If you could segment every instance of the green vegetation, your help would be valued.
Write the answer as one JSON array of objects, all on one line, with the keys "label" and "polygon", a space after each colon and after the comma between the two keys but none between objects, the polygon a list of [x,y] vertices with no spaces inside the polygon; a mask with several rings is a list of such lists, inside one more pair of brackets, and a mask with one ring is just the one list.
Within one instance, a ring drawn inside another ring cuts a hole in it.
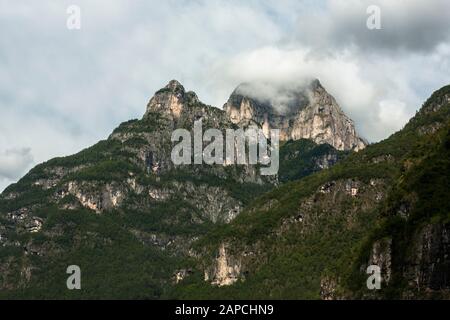
[{"label": "green vegetation", "polygon": [[[148,134],[166,126],[168,120],[156,113],[149,113],[141,120],[134,120],[121,124],[112,134],[120,138],[105,140],[72,156],[56,158],[37,166],[16,184],[9,187],[0,199],[0,234],[7,239],[9,245],[0,247],[0,298],[37,298],[86,299],[92,298],[145,299],[170,298],[187,299],[245,299],[316,299],[321,297],[321,283],[324,278],[336,279],[336,293],[346,297],[401,298],[408,286],[402,274],[402,266],[406,265],[412,254],[411,244],[424,226],[450,224],[450,203],[446,200],[450,181],[450,105],[447,100],[450,90],[448,86],[434,93],[417,114],[403,129],[385,140],[357,153],[338,152],[328,145],[317,145],[307,140],[289,141],[280,149],[280,185],[274,188],[272,184],[241,182],[245,168],[238,166],[219,168],[204,165],[190,169],[181,167],[155,175],[148,172],[137,156],[149,142]],[[129,177],[134,177],[138,186],[162,189],[189,182],[195,186],[220,187],[229,196],[245,205],[245,210],[229,224],[215,224],[203,217],[200,208],[190,202],[188,196],[174,193],[166,201],[150,199],[147,188],[143,193],[135,190],[126,182]],[[89,182],[100,190],[108,184],[123,184],[128,196],[119,208],[97,214],[80,206],[64,211],[63,206],[79,202],[75,195],[56,196],[68,181]],[[380,295],[368,293],[364,286],[366,277],[360,270],[368,261],[374,241],[391,238],[395,255],[391,284]],[[227,254],[232,257],[247,253],[240,280],[232,286],[218,288],[203,281],[204,269],[213,264],[220,243],[227,243]],[[24,226],[17,227],[7,214],[24,208],[30,209],[30,216],[44,219],[43,229],[36,233],[25,232]],[[82,291],[66,289],[66,267],[73,263],[82,267]],[[171,279],[175,270],[191,268],[192,274],[176,286]],[[329,169],[318,171],[318,160],[329,156],[339,162]],[[346,184],[358,184],[360,190],[357,196],[349,195]],[[51,183],[45,188],[35,183],[41,179]],[[186,255],[191,246],[198,255],[194,258]],[[204,106],[191,101],[200,113]],[[31,272],[32,276],[28,283],[23,276]],[[427,297],[425,293],[419,292],[416,297]],[[219,120],[222,113],[218,110],[216,115]],[[154,241],[166,243],[157,246]]]},{"label": "green vegetation", "polygon": [[[349,277],[346,279],[348,287],[359,294],[363,294],[365,290],[353,279],[357,279],[358,268],[362,261],[367,261],[368,248],[376,241],[385,238],[392,239],[393,245],[392,250],[396,252],[396,264],[402,266],[407,265],[413,254],[411,247],[411,242],[424,227],[432,225],[444,225],[450,223],[450,203],[448,199],[448,188],[450,184],[450,122],[447,121],[447,125],[435,135],[425,138],[420,149],[410,153],[420,158],[409,158],[413,165],[404,172],[401,178],[389,195],[380,215],[379,227],[372,231],[360,251]],[[402,268],[393,268],[392,279],[388,289],[382,292],[381,296],[385,298],[400,298],[407,285],[404,280]],[[408,209],[408,217],[406,218],[398,214],[402,207]],[[422,291],[418,296],[425,295]]]},{"label": "green vegetation", "polygon": [[[450,94],[450,85],[436,92],[427,102],[422,109],[403,129],[382,142],[370,146],[360,152],[352,154],[329,170],[321,171],[297,181],[287,183],[259,198],[229,225],[216,228],[194,245],[197,251],[204,252],[203,265],[212,263],[220,243],[228,243],[230,255],[250,250],[257,251],[256,256],[245,263],[245,281],[241,281],[230,287],[210,287],[199,278],[193,277],[175,288],[171,294],[178,298],[210,299],[235,298],[315,299],[320,298],[320,281],[328,276],[338,280],[337,293],[344,296],[363,297],[369,294],[365,284],[367,276],[360,268],[367,262],[374,241],[388,237],[393,239],[393,250],[396,254],[393,279],[388,288],[382,292],[383,298],[399,298],[406,287],[401,271],[411,253],[410,244],[415,234],[425,225],[450,222],[450,209],[447,195],[450,182],[450,105],[442,96]],[[315,217],[314,223],[305,228],[295,225],[280,233],[284,221],[301,213],[300,203],[313,195],[325,182],[352,179],[368,183],[375,178],[381,179],[393,187],[386,190],[388,197],[378,205],[367,208],[363,201],[357,198],[344,200],[326,205],[323,198],[315,198],[308,214]],[[413,201],[408,220],[403,218],[396,213],[406,201]],[[441,103],[441,107],[436,110],[429,106]]]},{"label": "green vegetation", "polygon": [[288,141],[281,146],[280,151],[280,163],[279,178],[280,182],[284,182],[298,180],[322,169],[319,164],[321,160],[328,157],[332,159],[330,165],[332,165],[336,162],[340,161],[345,158],[348,152],[338,151],[328,144],[322,144],[318,145],[307,139],[301,139],[296,141],[292,140]]},{"label": "green vegetation", "polygon": [[[58,245],[50,256],[42,256],[30,254],[24,257],[22,263],[28,260],[33,262],[33,273],[32,282],[28,284],[27,288],[14,290],[1,290],[0,299],[13,299],[17,298],[38,299],[56,298],[61,299],[88,299],[92,298],[115,299],[127,299],[131,297],[138,299],[154,299],[160,297],[163,293],[163,288],[167,285],[172,272],[172,267],[177,265],[177,259],[166,255],[154,248],[145,246],[138,241],[114,219],[114,215],[98,216],[87,210],[68,211],[59,211],[54,208],[46,208],[48,219],[43,233],[31,235],[29,241],[34,244],[43,243],[54,243]],[[82,290],[67,290],[66,283],[67,276],[66,269],[70,264],[80,265],[82,272]],[[0,251],[4,255],[16,252],[4,252]],[[55,229],[61,231],[55,234]]]}]

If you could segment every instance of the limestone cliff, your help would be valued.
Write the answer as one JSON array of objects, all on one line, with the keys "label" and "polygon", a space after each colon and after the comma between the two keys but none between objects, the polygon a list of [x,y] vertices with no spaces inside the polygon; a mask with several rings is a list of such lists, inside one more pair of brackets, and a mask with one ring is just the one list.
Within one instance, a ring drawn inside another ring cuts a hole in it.
[{"label": "limestone cliff", "polygon": [[254,83],[245,83],[238,86],[234,91],[225,105],[224,109],[232,122],[244,126],[256,124],[262,127],[266,133],[270,129],[280,129],[280,140],[287,140],[310,139],[317,143],[327,143],[339,150],[353,150],[357,151],[362,149],[368,144],[357,135],[353,121],[344,114],[333,96],[328,93],[317,79],[306,85],[293,86],[289,87]]}]

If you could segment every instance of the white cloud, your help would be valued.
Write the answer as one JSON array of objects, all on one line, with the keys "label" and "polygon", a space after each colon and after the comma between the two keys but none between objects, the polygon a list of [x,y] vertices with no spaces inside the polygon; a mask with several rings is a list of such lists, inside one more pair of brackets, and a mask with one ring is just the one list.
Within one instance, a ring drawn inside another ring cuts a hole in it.
[{"label": "white cloud", "polygon": [[33,157],[29,148],[24,148],[20,149],[8,149],[0,152],[0,180],[11,180],[16,179],[25,172],[33,162]]},{"label": "white cloud", "polygon": [[[322,49],[339,48],[345,48],[353,45],[369,53],[376,51],[397,51],[417,51],[426,52],[433,49],[440,44],[449,41],[450,37],[448,31],[450,27],[450,2],[446,0],[394,0],[328,0],[327,5],[327,10],[311,14],[300,15],[298,19],[296,36],[298,40],[305,44],[316,46]],[[365,12],[370,5],[374,5],[380,8],[381,30],[370,30],[365,26],[369,15]]]},{"label": "white cloud", "polygon": [[406,109],[406,105],[404,102],[396,100],[383,100],[379,102],[379,108],[378,115],[380,122],[377,124],[380,125],[392,132],[400,130],[410,117]]},{"label": "white cloud", "polygon": [[[219,78],[210,80],[218,91],[222,88],[227,88],[218,99],[217,104],[226,99],[235,84],[243,82],[266,81],[293,85],[304,82],[305,79],[318,78],[327,90],[335,97],[342,108],[355,122],[360,134],[372,142],[385,138],[396,130],[401,128],[420,106],[426,97],[434,90],[445,84],[446,73],[449,69],[442,69],[442,65],[434,64],[433,60],[441,58],[418,55],[405,56],[402,61],[383,56],[377,56],[377,58],[361,56],[356,52],[350,50],[338,51],[334,54],[322,55],[315,54],[315,50],[304,47],[279,47],[269,46],[245,52],[216,64],[214,68],[216,74],[220,74]],[[402,101],[402,114],[397,117],[395,125],[380,116],[386,114],[387,100],[392,107],[392,101]],[[264,97],[273,93],[263,88],[260,96]],[[422,73],[435,76],[417,77],[419,67]],[[419,87],[423,92],[415,92]]]},{"label": "white cloud", "polygon": [[379,34],[367,33],[365,25],[367,1],[355,0],[348,6],[348,1],[283,0],[277,1],[199,0],[187,1],[76,1],[81,9],[81,31],[69,31],[66,27],[66,8],[74,2],[68,0],[56,1],[46,0],[26,3],[10,0],[0,0],[0,151],[32,147],[35,164],[55,156],[71,154],[106,137],[120,122],[143,116],[147,102],[155,91],[174,78],[180,80],[187,89],[194,90],[204,102],[221,107],[238,83],[255,79],[262,80],[291,81],[306,77],[319,78],[328,91],[334,95],[342,107],[355,122],[361,134],[373,142],[386,137],[396,128],[381,118],[383,101],[399,101],[405,105],[398,121],[406,121],[404,116],[411,116],[432,91],[449,82],[450,67],[449,18],[448,1],[436,0],[421,2],[417,0],[371,1],[382,6],[382,30]]}]

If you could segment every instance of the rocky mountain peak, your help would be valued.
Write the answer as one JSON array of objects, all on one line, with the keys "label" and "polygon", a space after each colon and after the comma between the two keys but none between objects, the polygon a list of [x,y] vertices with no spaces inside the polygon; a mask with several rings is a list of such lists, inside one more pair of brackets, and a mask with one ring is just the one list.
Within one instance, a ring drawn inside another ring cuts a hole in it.
[{"label": "rocky mountain peak", "polygon": [[150,113],[160,113],[166,115],[170,119],[175,120],[179,119],[180,115],[188,104],[194,104],[200,102],[197,96],[194,92],[190,91],[186,92],[184,87],[179,81],[175,80],[171,80],[166,86],[157,91],[148,103],[146,112],[144,116],[145,118]]},{"label": "rocky mountain peak", "polygon": [[332,95],[327,92],[318,79],[303,83],[275,84],[266,82],[256,83],[243,83],[236,88],[223,108],[232,122],[245,127],[252,124],[258,124],[266,133],[270,129],[280,129],[280,140],[287,140],[310,139],[317,143],[327,143],[339,150],[361,150],[368,144],[357,135],[353,121],[345,115]]},{"label": "rocky mountain peak", "polygon": [[317,79],[312,80],[310,84],[310,88],[313,90],[319,90],[323,89],[324,91],[324,89],[321,83],[320,84],[320,80],[316,78]]},{"label": "rocky mountain peak", "polygon": [[176,80],[171,80],[165,87],[157,91],[148,103],[146,113],[144,117],[148,116],[149,113],[160,113],[165,115],[173,119],[178,119],[180,116],[183,109],[185,103],[185,99],[186,95],[185,90],[181,83]]},{"label": "rocky mountain peak", "polygon": [[184,92],[185,90],[183,85],[178,81],[174,79],[170,81],[169,82],[164,88],[170,90],[174,92]]}]

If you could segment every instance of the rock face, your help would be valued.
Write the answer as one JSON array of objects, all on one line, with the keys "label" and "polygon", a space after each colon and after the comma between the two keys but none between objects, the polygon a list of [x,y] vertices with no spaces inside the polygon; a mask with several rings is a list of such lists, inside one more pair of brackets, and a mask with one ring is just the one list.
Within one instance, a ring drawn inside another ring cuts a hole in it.
[{"label": "rock face", "polygon": [[328,277],[323,277],[325,278],[321,279],[320,286],[320,295],[322,300],[334,300],[335,298],[335,292],[337,284],[336,283],[335,279]]},{"label": "rock face", "polygon": [[146,116],[151,112],[156,112],[169,117],[174,120],[180,119],[181,114],[185,108],[184,109],[185,104],[190,104],[199,102],[198,98],[194,92],[190,91],[186,93],[183,86],[176,80],[171,80],[165,87],[156,92],[156,93],[151,99],[147,106]]},{"label": "rock face", "polygon": [[392,239],[390,238],[386,238],[375,242],[372,248],[372,253],[370,257],[368,265],[377,265],[381,270],[382,276],[381,278],[383,283],[388,284],[390,280],[392,271],[392,251],[391,253]]},{"label": "rock face", "polygon": [[280,129],[280,140],[297,140],[303,138],[312,140],[317,143],[327,143],[339,150],[353,150],[357,151],[362,149],[368,144],[356,134],[353,121],[344,114],[334,98],[324,88],[317,79],[308,84],[290,88],[270,86],[262,84],[251,84],[247,83],[239,85],[234,91],[225,105],[224,109],[232,122],[244,126],[255,124],[261,126],[266,134],[269,129]]},{"label": "rock face", "polygon": [[[365,270],[368,265],[376,265],[380,267],[381,273],[382,288],[389,286],[394,275],[405,283],[400,297],[403,299],[429,298],[436,294],[441,294],[447,298],[450,290],[450,223],[435,223],[433,224],[427,224],[415,231],[410,238],[406,240],[401,238],[395,239],[388,237],[375,241],[372,245],[372,251],[367,264],[362,265],[360,270]],[[376,294],[367,292],[362,296],[365,298],[377,298]],[[407,248],[402,248],[402,241],[407,241],[408,245]]]},{"label": "rock face", "polygon": [[443,290],[450,291],[450,223],[445,224],[429,224],[418,230],[414,236],[411,245],[412,250],[407,256],[400,270],[404,279],[408,279],[408,284],[411,290],[404,294],[405,298],[414,297],[414,292],[420,290],[429,294]]},{"label": "rock face", "polygon": [[231,285],[237,281],[238,281],[241,269],[240,262],[234,258],[227,255],[227,250],[225,244],[222,243],[219,248],[219,254],[215,261],[216,264],[211,271],[205,271],[205,281],[212,279],[211,285],[226,286]]}]

